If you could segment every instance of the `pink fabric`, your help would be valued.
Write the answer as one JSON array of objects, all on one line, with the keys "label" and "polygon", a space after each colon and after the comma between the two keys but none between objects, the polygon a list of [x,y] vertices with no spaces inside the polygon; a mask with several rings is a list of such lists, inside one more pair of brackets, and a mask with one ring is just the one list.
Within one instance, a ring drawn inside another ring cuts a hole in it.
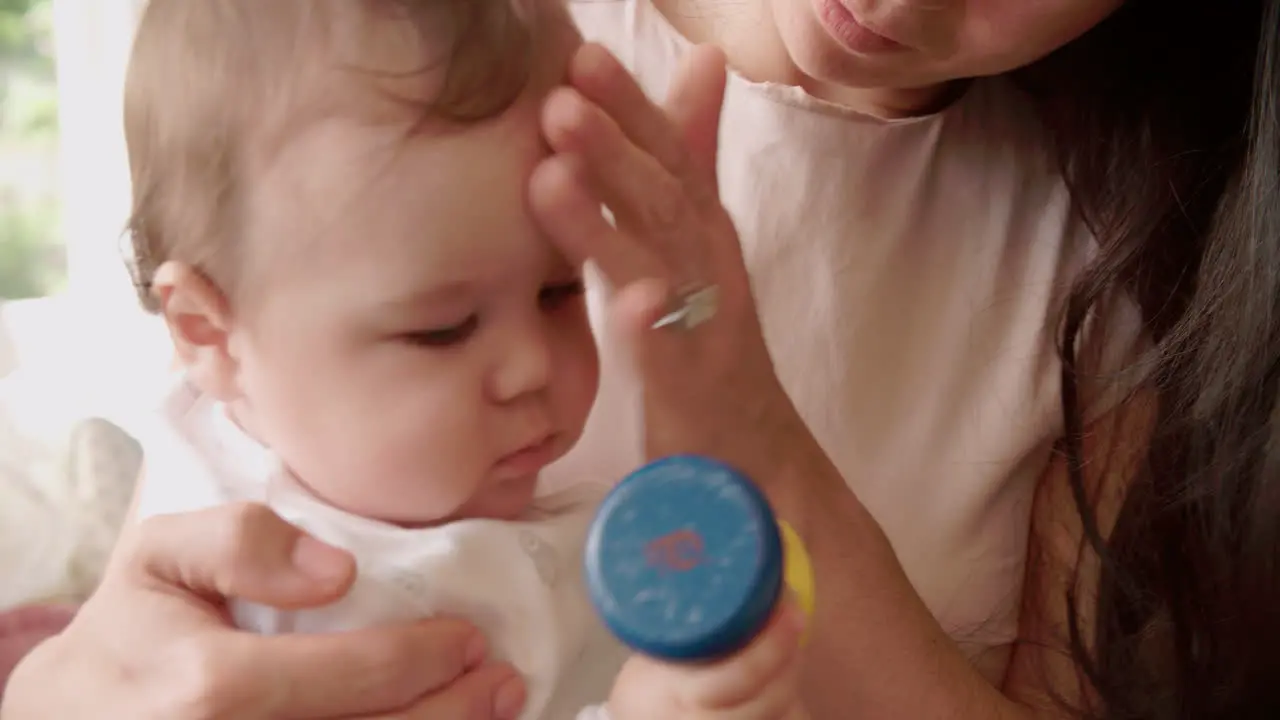
[{"label": "pink fabric", "polygon": [[9,676],[20,660],[40,642],[61,632],[73,618],[78,608],[73,605],[51,604],[26,606],[0,613],[0,696],[2,696]]}]

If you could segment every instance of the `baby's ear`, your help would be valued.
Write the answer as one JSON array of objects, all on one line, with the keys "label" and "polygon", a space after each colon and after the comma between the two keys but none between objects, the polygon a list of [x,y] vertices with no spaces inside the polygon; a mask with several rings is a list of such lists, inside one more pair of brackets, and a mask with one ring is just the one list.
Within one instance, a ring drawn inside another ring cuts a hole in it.
[{"label": "baby's ear", "polygon": [[152,286],[173,342],[178,360],[190,379],[203,391],[220,400],[230,401],[238,398],[237,363],[229,344],[232,322],[229,304],[221,289],[202,272],[184,263],[166,262],[156,270]]}]

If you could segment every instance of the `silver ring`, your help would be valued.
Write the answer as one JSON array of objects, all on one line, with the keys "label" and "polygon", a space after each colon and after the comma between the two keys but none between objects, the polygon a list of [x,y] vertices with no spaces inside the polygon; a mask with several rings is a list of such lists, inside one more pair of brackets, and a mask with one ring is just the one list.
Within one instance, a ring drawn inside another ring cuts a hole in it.
[{"label": "silver ring", "polygon": [[653,323],[651,328],[658,329],[672,327],[690,330],[710,320],[716,315],[718,308],[718,286],[714,285],[690,287],[676,295],[676,307]]}]

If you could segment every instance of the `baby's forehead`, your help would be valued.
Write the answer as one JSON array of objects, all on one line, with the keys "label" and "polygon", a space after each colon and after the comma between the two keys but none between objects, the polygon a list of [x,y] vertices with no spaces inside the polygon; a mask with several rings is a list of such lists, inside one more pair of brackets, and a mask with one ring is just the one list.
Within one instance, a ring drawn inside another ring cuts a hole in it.
[{"label": "baby's forehead", "polygon": [[[300,240],[314,251],[350,253],[349,246],[397,245],[400,252],[426,252],[428,247],[407,247],[414,237],[434,239],[436,245],[477,236],[522,236],[530,233],[524,202],[528,175],[546,152],[537,120],[543,98],[563,75],[571,53],[581,41],[570,23],[546,33],[536,51],[537,62],[515,96],[493,113],[483,105],[498,106],[505,90],[495,87],[495,98],[476,97],[471,103],[483,117],[466,123],[433,114],[430,103],[444,93],[459,93],[477,79],[465,77],[469,71],[493,74],[488,60],[455,53],[452,67],[423,67],[424,58],[433,57],[424,36],[400,18],[367,17],[317,46],[329,54],[326,62],[314,64],[292,98],[289,116],[265,142],[245,186],[246,236],[255,246],[251,254],[287,252]],[[454,97],[461,107],[468,104],[465,97]],[[343,60],[359,56],[360,64]],[[455,64],[477,62],[477,67]]]},{"label": "baby's forehead", "polygon": [[490,122],[463,127],[406,134],[403,125],[370,122],[345,116],[334,116],[312,124],[282,146],[272,162],[248,184],[245,209],[249,264],[262,267],[307,266],[311,272],[351,272],[353,262],[447,265],[523,252],[522,246],[539,237],[526,206],[526,188],[531,171],[546,153],[537,122],[536,102],[531,97]]}]

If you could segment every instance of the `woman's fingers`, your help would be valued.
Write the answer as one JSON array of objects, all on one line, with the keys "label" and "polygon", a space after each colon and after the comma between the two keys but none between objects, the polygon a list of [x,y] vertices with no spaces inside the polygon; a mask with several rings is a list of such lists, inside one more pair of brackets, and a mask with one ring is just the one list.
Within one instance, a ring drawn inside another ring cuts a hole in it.
[{"label": "woman's fingers", "polygon": [[[715,179],[719,118],[726,80],[723,56],[715,49],[698,49],[690,53],[677,76],[666,111],[654,104],[615,58],[600,46],[588,45],[578,50],[568,75],[572,86],[558,89],[549,96],[543,112],[543,131],[556,155],[550,167],[535,177],[535,210],[549,234],[578,260],[595,259],[615,286],[642,278],[660,278],[674,290],[719,282],[724,267],[740,264],[737,237],[718,199]],[[594,215],[602,201],[612,211],[618,232],[608,234]]]},{"label": "woman's fingers", "polygon": [[788,601],[754,641],[734,658],[690,671],[682,693],[686,702],[696,707],[725,709],[751,705],[764,708],[785,707],[796,697],[796,688],[793,682],[798,661],[803,622],[802,612]]},{"label": "woman's fingers", "polygon": [[689,236],[697,231],[698,220],[683,181],[670,172],[651,155],[634,144],[621,129],[617,120],[573,88],[559,88],[549,96],[544,106],[543,121],[544,134],[554,150],[581,158],[585,172],[579,177],[590,184],[613,214],[617,227],[630,239],[641,239],[663,264],[685,265],[698,263],[698,258],[690,258]]},{"label": "woman's fingers", "polygon": [[460,621],[432,620],[415,625],[323,634],[287,634],[263,636],[242,632],[204,629],[160,648],[150,664],[142,667],[153,702],[183,717],[227,717],[281,720],[324,720],[369,716],[405,708],[432,694],[452,695],[463,677],[479,668],[485,646],[474,643],[480,634]]},{"label": "woman's fingers", "polygon": [[670,289],[661,281],[654,279],[645,279],[631,284],[618,290],[614,297],[611,309],[612,318],[623,332],[618,339],[629,346],[633,344],[643,344],[644,336],[652,332],[653,326],[669,308]]},{"label": "woman's fingers", "polygon": [[517,720],[523,708],[527,698],[525,685],[516,672],[509,667],[491,664],[466,675],[443,692],[427,696],[411,706],[406,712],[392,716],[398,720]]},{"label": "woman's fingers", "polygon": [[721,49],[708,45],[701,45],[692,49],[676,73],[665,106],[666,113],[677,132],[690,156],[691,170],[711,191],[713,201],[718,195],[717,164],[720,118],[725,95],[727,79],[726,59]]},{"label": "woman's fingers", "polygon": [[637,82],[620,62],[602,46],[589,43],[580,48],[571,62],[569,70],[569,83],[616,121],[631,142],[658,161],[674,177],[683,178],[688,165],[688,151],[663,110],[651,101]]},{"label": "woman's fingers", "polygon": [[[357,716],[384,709],[409,707],[422,698],[436,693],[456,704],[485,702],[492,694],[465,677],[477,671],[487,654],[482,634],[464,621],[440,618],[406,626],[383,627],[333,634],[288,634],[264,637],[248,635],[237,636],[222,644],[218,661],[241,675],[220,685],[237,688],[247,698],[268,699],[272,712],[266,715],[300,720]],[[472,717],[467,715],[444,715],[440,717]]]},{"label": "woman's fingers", "polygon": [[621,719],[684,716],[723,720],[801,720],[799,685],[799,653],[801,621],[789,603],[773,619],[768,627],[747,647],[731,656],[703,665],[671,664],[638,655],[631,658],[620,677],[610,701]]},{"label": "woman's fingers", "polygon": [[665,273],[655,254],[643,245],[632,240],[610,224],[603,214],[601,203],[587,177],[588,171],[578,155],[562,154],[548,157],[534,171],[530,181],[530,206],[542,228],[553,240],[557,247],[576,263],[595,262],[611,284],[621,287],[645,277],[663,277]]},{"label": "woman's fingers", "polygon": [[610,340],[619,356],[626,359],[631,372],[645,372],[653,361],[653,354],[655,349],[653,324],[670,310],[671,292],[666,282],[657,279],[649,278],[632,283],[615,291],[609,306],[609,323],[617,331],[611,333]]},{"label": "woman's fingers", "polygon": [[212,598],[232,597],[283,609],[318,606],[342,596],[355,578],[355,563],[350,554],[316,540],[260,504],[241,503],[180,515],[151,517],[136,527],[128,541],[132,543],[131,566],[150,586],[170,587]]},{"label": "woman's fingers", "polygon": [[[482,634],[464,621],[441,618],[406,626],[363,629],[346,633],[261,636],[247,633],[201,633],[176,646],[162,661],[162,671],[174,673],[173,691],[193,703],[244,709],[244,717],[335,718],[406,707],[436,692],[443,702],[456,704],[492,702],[473,681],[459,681],[483,662],[487,651]],[[235,598],[282,608],[306,607],[332,601],[345,592],[354,578],[355,566],[351,555],[318,541],[259,504],[240,504],[177,516],[156,516],[139,525],[132,539],[130,566],[150,588],[177,595],[190,591],[218,602],[223,598]]]},{"label": "woman's fingers", "polygon": [[616,121],[623,133],[640,149],[651,156],[679,181],[699,180],[688,188],[695,195],[694,200],[701,205],[717,201],[715,175],[720,113],[727,79],[726,62],[722,51],[712,46],[697,46],[683,59],[675,75],[663,108],[655,104],[620,62],[601,46],[588,44],[580,48],[570,67],[569,82]]},{"label": "woman's fingers", "polygon": [[226,627],[225,599],[238,598],[269,605],[301,607],[333,601],[349,588],[354,570],[352,556],[315,540],[261,506],[240,505],[147,520],[129,531],[113,569],[65,632],[39,647],[17,671],[19,686],[4,699],[16,717],[233,717],[248,720],[333,720],[356,717],[515,718],[496,712],[523,703],[523,685],[511,667],[486,665],[486,645],[479,631],[464,621],[445,618],[345,632],[264,636]]},{"label": "woman's fingers", "polygon": [[[624,133],[616,120],[573,87],[561,87],[551,92],[545,102],[543,116],[543,131],[551,147],[558,152],[579,155],[590,173],[587,179],[596,181],[602,199],[612,210],[621,227],[662,228],[673,224],[673,202],[684,202],[681,182],[648,153],[635,145]],[[653,198],[660,198],[666,202],[654,203]]]}]

